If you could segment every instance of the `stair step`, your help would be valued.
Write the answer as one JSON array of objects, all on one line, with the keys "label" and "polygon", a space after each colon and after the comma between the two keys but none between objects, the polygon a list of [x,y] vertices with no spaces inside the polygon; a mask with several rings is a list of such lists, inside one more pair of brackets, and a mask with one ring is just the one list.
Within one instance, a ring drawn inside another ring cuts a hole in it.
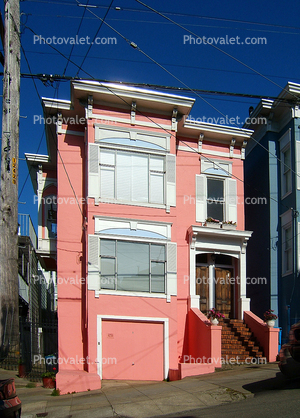
[{"label": "stair step", "polygon": [[252,333],[243,320],[225,318],[219,322],[222,327],[221,340],[221,348],[222,358],[226,357],[232,361],[243,361],[254,358],[260,358],[264,355],[256,340],[253,336]]}]

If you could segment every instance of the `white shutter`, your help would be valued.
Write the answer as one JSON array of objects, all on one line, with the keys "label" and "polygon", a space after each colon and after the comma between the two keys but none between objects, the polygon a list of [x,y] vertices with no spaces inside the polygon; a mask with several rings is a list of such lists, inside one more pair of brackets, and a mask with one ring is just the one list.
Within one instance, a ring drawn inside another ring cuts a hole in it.
[{"label": "white shutter", "polygon": [[300,190],[300,141],[296,141],[296,164],[297,182],[297,189]]},{"label": "white shutter", "polygon": [[89,144],[88,153],[88,170],[89,174],[88,179],[88,196],[95,199],[95,204],[98,204],[99,199],[100,195],[100,176],[99,153],[99,146],[96,144]]},{"label": "white shutter", "polygon": [[199,222],[205,222],[205,221],[207,217],[207,183],[206,176],[202,174],[200,175],[196,175],[196,221]]},{"label": "white shutter", "polygon": [[166,195],[166,205],[169,206],[176,206],[176,156],[174,155],[168,154],[166,157],[166,182],[167,186]]},{"label": "white shutter", "polygon": [[94,235],[88,235],[88,290],[100,290],[100,280],[99,269],[100,249],[100,240],[98,236]]},{"label": "white shutter", "polygon": [[167,295],[172,295],[176,296],[177,294],[177,243],[167,243],[167,292],[166,290]]},{"label": "white shutter", "polygon": [[226,192],[225,199],[226,210],[225,221],[228,221],[237,222],[237,186],[236,181],[235,179],[231,179],[227,178],[225,182],[225,188]]}]

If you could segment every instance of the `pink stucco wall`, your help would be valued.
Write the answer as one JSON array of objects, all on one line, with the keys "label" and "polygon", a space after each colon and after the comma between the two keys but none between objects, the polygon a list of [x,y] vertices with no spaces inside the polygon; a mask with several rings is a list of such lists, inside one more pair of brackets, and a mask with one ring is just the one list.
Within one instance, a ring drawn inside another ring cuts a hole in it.
[{"label": "pink stucco wall", "polygon": [[278,352],[278,340],[279,328],[270,328],[265,322],[250,311],[244,311],[244,319],[247,325],[258,341],[263,350],[268,362],[272,362],[276,361],[276,359]]},{"label": "pink stucco wall", "polygon": [[221,336],[222,326],[213,326],[204,314],[199,309],[192,308],[189,312],[189,322],[188,326],[189,332],[188,336],[189,345],[188,356],[184,356],[187,360],[190,355],[190,361],[186,361],[191,363],[195,362],[202,363],[212,363],[214,367],[221,367]]},{"label": "pink stucco wall", "polygon": [[[103,203],[96,207],[92,198],[85,204],[87,193],[86,163],[87,157],[84,136],[77,136],[70,134],[58,134],[58,145],[64,164],[58,155],[58,183],[57,196],[64,199],[64,203],[58,204],[57,258],[59,337],[59,357],[67,359],[61,364],[57,382],[66,388],[71,375],[77,371],[82,376],[91,375],[93,389],[101,383],[97,381],[97,361],[87,362],[86,358],[97,360],[97,348],[99,341],[97,326],[97,315],[161,318],[169,318],[169,367],[176,372],[184,354],[189,352],[193,355],[221,356],[220,327],[212,327],[206,323],[200,311],[193,310],[189,315],[188,303],[190,290],[189,263],[189,246],[187,236],[187,228],[195,224],[195,175],[200,173],[199,155],[176,150],[176,141],[171,131],[171,152],[177,155],[176,187],[177,191],[176,207],[171,207],[168,214],[165,209]],[[163,298],[105,295],[95,296],[95,291],[87,291],[86,283],[87,273],[87,234],[94,234],[95,228],[94,219],[96,215],[113,217],[152,220],[172,223],[172,242],[177,242],[177,280],[178,296],[172,296],[170,302]],[[144,365],[130,375],[133,379],[157,378],[161,379],[162,361],[161,355],[162,349],[162,324],[146,324],[145,330],[151,327],[151,334],[157,350],[147,356]],[[131,352],[128,346],[118,346],[112,338],[103,348],[103,357],[113,352],[119,362],[116,368],[103,367],[103,377],[116,378],[129,378],[122,368],[126,358]],[[127,327],[137,334],[137,350],[142,346],[143,339],[149,336],[142,328],[142,323],[126,324],[117,322],[111,323],[103,321],[102,338],[105,333],[116,335],[120,341],[121,326]],[[244,230],[243,183],[238,181],[237,186],[239,200],[237,229]],[[243,162],[237,159],[231,159],[233,175],[243,179]],[[87,120],[87,138],[90,143],[94,142],[94,120]],[[152,115],[152,119],[158,123],[166,123],[166,117]],[[196,148],[198,138],[184,139]],[[70,179],[80,204],[72,203],[75,197],[68,178]],[[108,116],[117,113],[106,108],[100,113]],[[129,113],[118,109],[118,116],[129,117]],[[205,149],[210,150],[215,149],[215,145],[206,144]],[[84,359],[71,364],[70,358]],[[182,373],[186,376],[186,368],[182,367]],[[138,116],[139,120],[147,120],[143,116]],[[156,363],[153,357],[156,353],[158,359]],[[147,372],[140,372],[146,366]],[[156,132],[166,132],[157,128]],[[72,130],[81,128],[72,126]],[[221,150],[226,147],[218,145]],[[88,222],[82,221],[85,216]],[[190,333],[194,328],[195,334]]]}]

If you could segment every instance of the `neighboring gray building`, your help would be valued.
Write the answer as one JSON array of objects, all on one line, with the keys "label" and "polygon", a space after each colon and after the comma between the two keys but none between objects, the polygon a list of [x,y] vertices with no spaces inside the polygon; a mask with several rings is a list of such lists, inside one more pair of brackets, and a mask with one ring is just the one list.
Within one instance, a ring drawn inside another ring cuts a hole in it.
[{"label": "neighboring gray building", "polygon": [[245,193],[246,203],[246,229],[254,232],[247,248],[247,276],[251,278],[266,277],[266,283],[256,283],[247,285],[247,297],[251,298],[251,309],[254,313],[263,318],[263,313],[271,307],[279,317],[277,323],[282,329],[282,342],[287,341],[289,327],[294,323],[300,320],[300,279],[299,275],[300,265],[300,155],[300,84],[289,82],[279,95],[276,100],[263,99],[251,113],[251,122],[243,126],[254,130],[253,136],[249,141],[246,149],[245,170]]},{"label": "neighboring gray building", "polygon": [[55,291],[56,285],[55,280],[49,280],[51,272],[47,272],[42,269],[37,252],[37,237],[29,214],[19,214],[18,217],[19,228],[18,232],[19,266],[18,272],[19,286],[19,308],[20,330],[20,355],[26,366],[28,373],[32,368],[32,364],[35,354],[50,354],[44,351],[52,351],[50,347],[57,347],[57,342],[55,340],[49,344],[49,325],[52,333],[56,319],[55,298]]}]

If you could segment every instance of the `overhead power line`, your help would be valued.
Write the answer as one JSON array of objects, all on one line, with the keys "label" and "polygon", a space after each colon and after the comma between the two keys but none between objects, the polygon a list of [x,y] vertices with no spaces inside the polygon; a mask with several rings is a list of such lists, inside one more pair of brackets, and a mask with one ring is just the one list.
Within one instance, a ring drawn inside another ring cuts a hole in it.
[{"label": "overhead power line", "polygon": [[[168,73],[187,87],[176,87],[162,86],[150,84],[132,83],[128,83],[116,82],[123,85],[128,84],[132,86],[159,88],[160,89],[170,89],[180,91],[186,91],[195,92],[195,94],[207,103],[216,110],[223,115],[221,112],[204,99],[194,90],[184,84],[184,83],[171,73]],[[102,22],[110,27],[122,37],[131,46],[143,53],[137,46],[134,42],[131,42],[125,37],[105,22]],[[117,94],[111,89],[107,86],[102,84],[103,87],[112,92],[115,96],[120,98],[124,103],[131,107],[131,103],[126,102],[126,100],[121,97]],[[78,68],[91,77],[92,81],[99,81],[100,83],[107,82],[113,82],[106,80],[97,80],[78,65],[73,63]],[[146,117],[160,128],[166,130],[166,129],[160,126],[160,124],[153,120],[148,115],[144,115],[141,111],[137,109],[138,113]],[[60,158],[64,167],[70,185],[77,200],[77,197],[73,188],[72,184],[61,156],[59,152]],[[287,205],[280,201],[279,201],[272,197],[269,198],[284,207],[290,209]],[[194,149],[188,144],[184,141],[180,141],[193,150],[195,153],[200,154],[198,150]],[[217,163],[206,156],[201,154],[207,161],[213,162],[217,166],[219,165]],[[230,95],[232,93],[226,92],[221,92],[211,91],[212,94],[217,94],[222,93]],[[64,76],[63,80],[80,79],[78,78]],[[242,183],[247,184],[245,181],[234,175],[233,177]],[[279,100],[277,97],[268,97],[258,96],[255,98],[267,98]],[[264,193],[255,187],[252,186],[253,189],[260,193],[264,195]],[[60,76],[48,76],[56,81]],[[71,62],[64,54],[57,50],[63,57]],[[164,69],[159,63],[152,59],[152,61],[159,66]],[[103,20],[93,13],[88,9],[88,11],[95,15],[98,19]],[[50,47],[56,50],[53,46],[49,44]],[[281,161],[279,158],[275,156],[280,163]],[[269,154],[273,155],[264,147]],[[144,53],[149,59],[151,59],[148,55]],[[48,77],[43,74],[44,79]],[[31,78],[35,75],[30,74]],[[175,137],[174,133],[170,134]],[[29,28],[33,33],[35,32]],[[52,139],[54,142],[55,140],[53,137]],[[40,79],[41,75],[38,75]],[[244,98],[247,95],[243,95]],[[291,171],[295,173],[293,169]],[[296,173],[297,177],[299,175]],[[81,208],[79,207],[81,213]],[[257,144],[261,145],[260,143]]]},{"label": "overhead power line", "polygon": [[[77,32],[75,37],[77,38],[77,36],[79,33],[83,20],[85,16],[86,10],[86,8],[84,8],[84,10],[78,27]],[[71,49],[68,60],[64,69],[63,75],[65,75],[69,62],[70,59],[74,49],[75,44],[73,44],[71,48]],[[89,0],[87,0],[87,5],[89,2]]]},{"label": "overhead power line", "polygon": [[[93,38],[85,55],[80,65],[80,67],[82,67],[95,41],[106,18],[112,5],[114,0],[111,0],[111,2],[108,8],[107,9],[105,14],[100,24],[96,33]],[[80,69],[78,69],[76,75],[77,76],[79,75]],[[77,0],[76,0],[79,6],[80,4],[81,3]],[[87,4],[86,6],[82,6],[86,8],[83,10],[86,10]]]},{"label": "overhead power line", "polygon": [[[286,103],[295,102],[289,99],[283,98],[278,98],[277,96],[259,95],[245,93],[231,92],[193,88],[192,89],[184,87],[172,86],[161,85],[148,83],[121,82],[118,80],[112,80],[92,78],[89,79],[85,77],[86,78],[73,77],[73,76],[45,74],[21,73],[22,78],[38,79],[44,83],[48,82],[61,81],[85,80],[89,81],[97,81],[101,83],[109,83],[132,86],[135,87],[150,88],[164,90],[169,90],[181,92],[196,92],[211,95],[221,96],[240,97],[254,99],[263,99],[274,100]],[[0,72],[0,77],[4,74]],[[22,47],[23,53],[24,51]]]},{"label": "overhead power line", "polygon": [[[264,26],[277,28],[299,30],[300,32],[300,27],[287,25],[281,25],[273,23],[261,22],[256,22],[247,20],[243,20],[228,18],[212,16],[205,16],[194,14],[165,11],[161,11],[162,14],[173,16],[192,18],[206,20],[211,20],[234,23],[254,25],[257,26]],[[62,5],[71,6],[78,6],[73,1],[59,0],[23,0],[23,2],[27,2],[41,3]],[[148,10],[126,7],[121,7],[117,6],[113,9],[119,12],[120,11],[132,12],[143,13],[152,13]],[[93,4],[88,7],[100,9],[107,9],[108,6],[102,5],[97,5]],[[85,4],[81,4],[82,7],[85,7]]]}]

